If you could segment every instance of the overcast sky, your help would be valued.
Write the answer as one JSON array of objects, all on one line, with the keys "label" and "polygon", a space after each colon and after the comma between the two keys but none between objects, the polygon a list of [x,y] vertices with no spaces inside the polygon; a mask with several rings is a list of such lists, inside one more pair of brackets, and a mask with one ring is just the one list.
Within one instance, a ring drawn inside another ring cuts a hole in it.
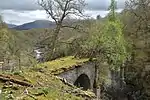
[{"label": "overcast sky", "polygon": [[[29,22],[36,20],[39,20],[48,19],[48,18],[44,10],[41,10],[39,6],[37,4],[37,0],[0,0],[0,12],[3,17],[3,18],[5,22],[18,25]],[[99,13],[102,17],[103,17],[107,15],[108,11],[107,10],[111,0],[85,0],[87,4],[87,5],[85,9],[85,14],[89,15],[90,16],[95,18]],[[124,8],[124,4],[125,0],[117,0],[118,2],[118,11],[120,11]]]}]

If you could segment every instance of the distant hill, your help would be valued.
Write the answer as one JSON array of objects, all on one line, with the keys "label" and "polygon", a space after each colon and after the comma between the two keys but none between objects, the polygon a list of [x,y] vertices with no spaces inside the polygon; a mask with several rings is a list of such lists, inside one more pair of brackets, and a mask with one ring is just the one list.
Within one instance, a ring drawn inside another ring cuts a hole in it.
[{"label": "distant hill", "polygon": [[11,24],[9,24],[7,23],[8,28],[12,28],[17,27],[17,25]]},{"label": "distant hill", "polygon": [[28,23],[26,23],[22,25],[14,27],[13,28],[13,29],[20,30],[27,30],[37,28],[51,28],[55,27],[55,23],[47,20],[36,20],[36,21]]}]

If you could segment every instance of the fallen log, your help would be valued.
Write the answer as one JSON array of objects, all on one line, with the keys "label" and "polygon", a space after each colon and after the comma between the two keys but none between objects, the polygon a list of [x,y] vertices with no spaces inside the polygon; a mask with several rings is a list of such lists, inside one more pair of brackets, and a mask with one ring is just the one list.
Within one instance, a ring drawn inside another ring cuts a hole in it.
[{"label": "fallen log", "polygon": [[16,84],[23,85],[21,86],[33,87],[33,85],[31,83],[17,79],[13,78],[13,77],[0,74],[0,81],[4,81],[5,82],[9,81]]}]

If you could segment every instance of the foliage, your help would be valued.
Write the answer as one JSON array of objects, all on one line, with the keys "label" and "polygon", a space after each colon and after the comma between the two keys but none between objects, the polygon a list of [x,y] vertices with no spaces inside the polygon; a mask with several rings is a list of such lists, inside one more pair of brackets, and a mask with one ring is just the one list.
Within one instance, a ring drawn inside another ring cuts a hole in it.
[{"label": "foliage", "polygon": [[130,96],[130,98],[134,98],[137,100],[148,100],[150,96],[150,91],[149,87],[150,85],[148,81],[149,81],[149,79],[150,71],[148,65],[149,67],[150,55],[149,56],[150,48],[150,39],[149,32],[150,34],[149,27],[150,10],[149,6],[150,2],[149,0],[130,0],[127,2],[126,9],[122,13],[121,19],[125,25],[123,32],[129,40],[130,41],[132,41],[133,50],[132,53],[131,61],[127,63],[126,68],[126,74],[125,78],[128,88],[129,86],[129,90],[128,92]]},{"label": "foliage", "polygon": [[9,48],[9,43],[12,38],[11,39],[12,35],[8,30],[6,26],[2,21],[0,24],[0,49],[1,47],[0,52],[0,61],[4,61],[5,58],[9,56],[10,52],[6,50],[10,49]]},{"label": "foliage", "polygon": [[1,22],[0,25],[0,49],[1,47],[0,52],[0,61],[4,62],[3,69],[6,70],[4,69],[8,70],[7,69],[12,71],[17,70],[21,70],[22,65],[23,66],[27,66],[25,65],[29,64],[29,61],[26,60],[30,58],[29,55],[31,51],[33,47],[34,46],[30,44],[34,43],[31,41],[29,37],[28,37],[22,32],[8,29],[6,24],[3,22]]},{"label": "foliage", "polygon": [[[89,34],[89,38],[88,39],[82,47],[83,51],[83,56],[98,57],[98,59],[100,59],[102,58],[103,60],[108,62],[111,66],[110,68],[113,70],[120,70],[120,66],[126,61],[130,54],[129,54],[130,52],[126,49],[130,46],[129,45],[126,41],[123,32],[122,34],[123,25],[119,19],[117,17],[113,10],[114,10],[114,7],[111,7],[112,10],[110,12],[108,18],[108,20],[104,21],[103,20],[103,24],[98,21],[94,24],[92,25],[96,27],[91,27],[89,32],[93,34]],[[81,51],[82,53],[82,50]]]},{"label": "foliage", "polygon": [[124,35],[122,33],[122,26],[121,28],[122,24],[121,26],[120,21],[116,20],[117,21],[110,21],[106,23],[104,30],[101,36],[100,40],[105,51],[106,58],[108,59],[108,63],[113,66],[110,67],[112,67],[111,69],[119,70],[119,68],[125,61],[129,55],[126,49],[127,45],[127,43],[124,38]]},{"label": "foliage", "polygon": [[115,21],[116,19],[116,14],[115,10],[117,9],[117,2],[115,0],[111,0],[111,3],[109,7],[110,12],[109,15],[109,20],[111,21]]},{"label": "foliage", "polygon": [[119,19],[117,17],[115,13],[116,5],[117,7],[115,0],[112,0],[111,3],[110,8],[110,12],[108,18],[108,20],[105,25],[103,32],[101,36],[101,41],[104,48],[106,52],[106,56],[108,60],[108,63],[113,66],[111,66],[112,68],[110,69],[120,70],[120,65],[121,67],[124,62],[125,64],[125,62],[129,56],[129,52],[127,50],[128,45],[126,41],[123,32],[122,34],[123,25]]},{"label": "foliage", "polygon": [[55,53],[56,45],[57,44],[59,35],[62,28],[66,27],[75,29],[78,27],[73,27],[69,25],[64,25],[64,20],[68,17],[72,16],[79,17],[83,17],[83,9],[85,5],[85,4],[84,0],[75,0],[77,1],[71,0],[39,0],[38,4],[45,10],[48,15],[49,16],[55,21],[56,27],[53,32],[52,38],[50,39],[52,40],[51,43],[48,47],[48,48],[50,52],[47,53],[49,54],[45,54],[49,56],[45,59],[48,61],[48,60],[52,60],[54,53]]}]

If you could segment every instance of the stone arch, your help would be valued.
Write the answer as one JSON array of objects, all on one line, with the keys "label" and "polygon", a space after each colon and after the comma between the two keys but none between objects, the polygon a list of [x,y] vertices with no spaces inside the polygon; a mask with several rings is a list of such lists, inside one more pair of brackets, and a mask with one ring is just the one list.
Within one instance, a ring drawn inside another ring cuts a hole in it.
[{"label": "stone arch", "polygon": [[84,91],[85,90],[91,89],[91,85],[89,77],[85,74],[81,74],[76,80],[74,84],[74,85],[78,87],[82,87]]}]

